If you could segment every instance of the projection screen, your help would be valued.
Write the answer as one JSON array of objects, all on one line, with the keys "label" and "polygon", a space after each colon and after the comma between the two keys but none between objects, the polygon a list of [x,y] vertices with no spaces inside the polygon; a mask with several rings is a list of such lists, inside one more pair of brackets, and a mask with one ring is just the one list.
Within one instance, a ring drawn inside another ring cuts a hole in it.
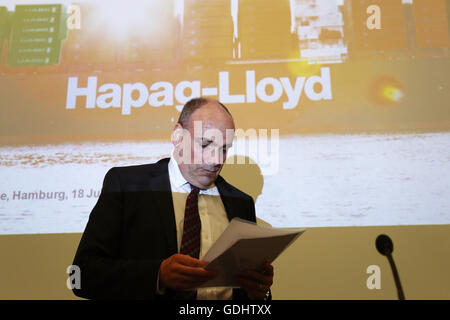
[{"label": "projection screen", "polygon": [[450,224],[450,91],[449,30],[450,4],[448,0],[339,0],[264,0],[32,1],[1,0],[0,9],[0,234],[58,233],[82,232],[100,193],[104,176],[111,167],[151,163],[171,155],[170,135],[185,102],[194,97],[205,96],[220,100],[232,113],[238,130],[223,173],[226,179],[241,178],[242,189],[254,197],[258,217],[277,227],[356,226]]}]

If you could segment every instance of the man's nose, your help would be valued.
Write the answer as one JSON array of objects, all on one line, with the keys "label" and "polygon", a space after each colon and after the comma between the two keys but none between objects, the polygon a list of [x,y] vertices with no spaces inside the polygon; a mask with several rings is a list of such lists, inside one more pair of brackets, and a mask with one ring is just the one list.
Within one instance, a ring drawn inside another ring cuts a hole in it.
[{"label": "man's nose", "polygon": [[222,150],[213,150],[215,151],[208,152],[206,156],[205,158],[204,156],[204,162],[209,165],[214,166],[215,170],[216,169],[220,168],[223,164],[224,162],[224,157],[225,159],[223,152],[220,151]]}]

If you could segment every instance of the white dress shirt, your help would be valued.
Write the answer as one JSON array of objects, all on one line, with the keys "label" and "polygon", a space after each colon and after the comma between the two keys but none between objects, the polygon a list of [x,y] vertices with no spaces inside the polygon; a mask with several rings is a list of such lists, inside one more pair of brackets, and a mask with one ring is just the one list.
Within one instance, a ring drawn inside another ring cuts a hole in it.
[{"label": "white dress shirt", "polygon": [[[219,237],[228,225],[229,221],[217,187],[214,184],[205,190],[200,189],[198,199],[198,207],[201,223],[201,233],[200,260],[212,245]],[[172,156],[169,161],[168,168],[170,182],[175,216],[177,236],[177,247],[179,252],[183,231],[186,198],[191,191],[191,187],[187,181],[183,176],[176,161]],[[210,288],[199,288],[197,291],[197,299],[201,300],[214,299],[224,300],[232,298],[232,288],[212,287]]]}]

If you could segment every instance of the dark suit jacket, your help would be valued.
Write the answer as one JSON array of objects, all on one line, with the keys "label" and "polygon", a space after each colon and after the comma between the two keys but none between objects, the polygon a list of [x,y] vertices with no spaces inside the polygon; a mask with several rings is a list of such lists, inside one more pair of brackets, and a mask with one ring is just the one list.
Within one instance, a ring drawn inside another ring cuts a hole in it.
[{"label": "dark suit jacket", "polygon": [[[163,297],[156,294],[157,275],[162,261],[177,252],[176,228],[171,190],[168,173],[168,157],[153,164],[111,168],[105,177],[101,194],[91,214],[74,259],[73,265],[79,265],[81,272],[81,289],[73,289],[75,295],[86,298],[103,299],[115,298],[122,299],[173,299],[173,294],[169,289]],[[215,182],[220,194],[229,220],[236,217],[256,222],[254,203],[252,198],[229,184],[220,175]],[[247,297],[243,290],[233,289],[233,299],[246,299]]]}]

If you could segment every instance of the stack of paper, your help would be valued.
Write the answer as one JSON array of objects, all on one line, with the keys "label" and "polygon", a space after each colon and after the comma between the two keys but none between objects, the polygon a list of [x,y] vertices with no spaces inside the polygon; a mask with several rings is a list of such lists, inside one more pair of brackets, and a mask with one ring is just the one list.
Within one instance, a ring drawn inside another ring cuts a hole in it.
[{"label": "stack of paper", "polygon": [[200,286],[203,287],[209,287],[218,286],[237,287],[233,277],[247,269],[257,269],[266,261],[271,263],[295,240],[307,229],[279,228],[274,228],[258,226],[254,223],[237,218],[234,218],[219,238],[201,259],[210,263],[205,268],[218,271],[220,275]]}]

